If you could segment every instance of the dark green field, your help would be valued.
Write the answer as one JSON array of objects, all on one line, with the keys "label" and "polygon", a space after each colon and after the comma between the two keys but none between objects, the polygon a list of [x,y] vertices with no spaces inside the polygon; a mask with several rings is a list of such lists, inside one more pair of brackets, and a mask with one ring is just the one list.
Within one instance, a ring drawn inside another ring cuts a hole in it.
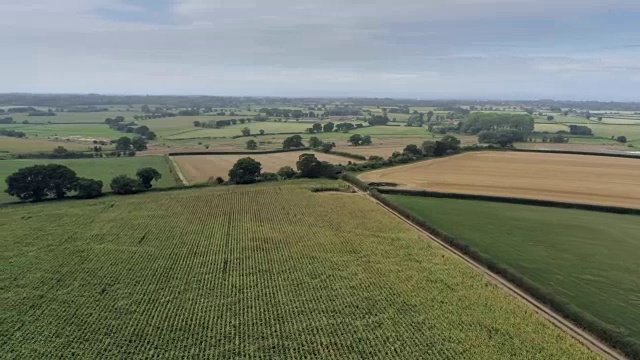
[{"label": "dark green field", "polygon": [[554,208],[488,202],[390,195],[391,200],[440,229],[458,238],[507,266],[580,309],[611,325],[626,330],[635,340],[640,340],[640,216]]}]

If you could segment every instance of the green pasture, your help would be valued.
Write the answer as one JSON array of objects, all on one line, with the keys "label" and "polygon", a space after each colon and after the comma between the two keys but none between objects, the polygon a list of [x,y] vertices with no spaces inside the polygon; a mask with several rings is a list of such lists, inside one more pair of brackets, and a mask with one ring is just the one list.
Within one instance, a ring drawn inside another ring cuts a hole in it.
[{"label": "green pasture", "polygon": [[153,185],[156,187],[168,187],[176,185],[168,164],[164,157],[157,157],[148,156],[144,157],[97,158],[85,159],[56,160],[44,159],[28,159],[0,160],[0,185],[2,189],[0,193],[0,202],[15,201],[17,198],[10,196],[4,192],[6,185],[5,178],[21,168],[35,165],[48,164],[52,163],[64,165],[72,169],[81,177],[85,177],[103,181],[104,185],[104,191],[111,191],[109,185],[113,177],[120,175],[128,175],[134,177],[138,169],[145,167],[152,167],[158,170],[162,175],[162,179]]},{"label": "green pasture", "polygon": [[628,332],[636,341],[640,341],[640,259],[640,216],[615,214],[600,212],[487,202],[394,195],[388,197],[394,202],[442,230],[458,238],[526,277],[536,284],[569,302],[577,308],[609,324]]}]

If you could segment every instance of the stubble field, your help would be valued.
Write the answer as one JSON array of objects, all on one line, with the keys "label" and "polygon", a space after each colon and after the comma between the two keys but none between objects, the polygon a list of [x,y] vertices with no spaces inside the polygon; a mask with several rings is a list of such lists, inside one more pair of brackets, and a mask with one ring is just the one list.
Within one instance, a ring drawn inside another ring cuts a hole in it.
[{"label": "stubble field", "polygon": [[461,261],[360,195],[311,193],[307,188],[314,182],[291,182],[238,188],[201,189],[74,202],[0,207],[0,230],[9,236],[1,236],[0,307],[0,350],[7,358],[184,358],[314,358],[561,359],[592,359],[596,356]]},{"label": "stubble field", "polygon": [[319,160],[328,162],[334,164],[347,164],[349,161],[356,162],[358,161],[339,156],[309,151],[301,151],[299,152],[288,152],[269,154],[253,154],[249,153],[241,155],[208,155],[186,156],[178,156],[172,157],[189,183],[194,183],[205,182],[211,178],[221,177],[224,179],[228,179],[228,172],[239,159],[249,157],[261,163],[263,172],[276,172],[281,168],[285,166],[289,166],[295,169],[300,155],[304,153],[313,153]]},{"label": "stubble field", "polygon": [[531,153],[493,152],[475,152],[456,156],[370,172],[360,175],[361,179],[366,182],[383,182],[399,184],[400,188],[471,194],[514,197],[626,207],[640,208],[640,160],[635,159],[593,156]]}]

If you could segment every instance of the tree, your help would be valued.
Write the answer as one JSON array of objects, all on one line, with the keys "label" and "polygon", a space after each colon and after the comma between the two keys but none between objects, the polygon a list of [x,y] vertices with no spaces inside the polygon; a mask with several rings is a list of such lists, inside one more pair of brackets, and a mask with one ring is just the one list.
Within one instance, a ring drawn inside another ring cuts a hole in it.
[{"label": "tree", "polygon": [[431,157],[435,156],[436,147],[436,143],[435,141],[431,141],[427,140],[429,141],[424,141],[421,147],[421,151],[424,156]]},{"label": "tree", "polygon": [[371,145],[372,143],[372,141],[371,136],[367,135],[366,135],[362,137],[361,145]]},{"label": "tree", "polygon": [[142,151],[147,150],[147,142],[143,137],[137,136],[131,141],[131,144],[134,150],[137,151]]},{"label": "tree", "polygon": [[616,139],[616,141],[622,143],[626,143],[627,141],[627,140],[626,136],[618,136]]},{"label": "tree", "polygon": [[250,136],[251,132],[249,128],[247,127],[246,127],[242,129],[241,132],[243,136]]},{"label": "tree", "polygon": [[261,172],[261,163],[260,163],[249,157],[247,157],[238,160],[229,172],[229,182],[236,184],[246,184],[255,183],[260,176]]},{"label": "tree", "polygon": [[77,185],[77,197],[83,199],[89,199],[98,197],[102,196],[103,182],[98,180],[91,179],[85,178],[78,178]]},{"label": "tree", "polygon": [[48,165],[36,165],[20,169],[16,172],[8,176],[5,180],[8,187],[5,192],[12,196],[16,196],[21,200],[28,200],[39,201],[51,195],[61,198],[65,196],[67,192],[76,190],[77,177],[76,173],[65,166],[56,164],[50,164]]},{"label": "tree", "polygon": [[132,147],[132,142],[131,138],[127,137],[122,137],[117,140],[116,145],[116,150],[121,151],[127,151],[131,149]]},{"label": "tree", "polygon": [[318,123],[314,123],[312,127],[314,133],[318,133],[323,131],[323,127],[322,124]]},{"label": "tree", "polygon": [[280,168],[277,173],[279,177],[286,180],[287,179],[291,179],[297,175],[295,174],[297,174],[295,170],[289,166],[285,166],[281,168]]},{"label": "tree", "polygon": [[283,148],[286,149],[297,148],[304,147],[304,145],[302,142],[302,137],[299,135],[293,135],[293,136],[286,138],[283,142]]},{"label": "tree", "polygon": [[325,124],[324,124],[323,128],[323,132],[328,133],[333,131],[335,126],[333,122],[329,122]]},{"label": "tree", "polygon": [[261,129],[260,128],[259,133],[260,135],[264,135],[265,134],[265,130]]},{"label": "tree", "polygon": [[125,175],[120,175],[113,178],[110,184],[110,187],[115,194],[124,195],[134,194],[140,191],[142,187],[142,185],[139,180],[129,177]]},{"label": "tree", "polygon": [[547,120],[549,121],[553,121],[554,120],[554,116],[549,115],[548,117],[547,115]]},{"label": "tree", "polygon": [[446,145],[448,149],[453,150],[458,150],[460,146],[461,142],[460,140],[453,136],[449,135],[443,137],[440,141]]},{"label": "tree", "polygon": [[203,124],[199,121],[193,121],[194,128],[195,127],[201,127],[202,125]]},{"label": "tree", "polygon": [[323,142],[317,137],[313,136],[309,138],[309,147],[313,148],[317,148],[322,146]]},{"label": "tree", "polygon": [[408,145],[404,148],[403,153],[406,153],[417,156],[422,156],[423,154],[423,153],[418,146],[414,144],[409,144],[411,145]]},{"label": "tree", "polygon": [[322,152],[327,153],[331,152],[335,146],[335,143],[323,143],[321,149]]},{"label": "tree", "polygon": [[147,190],[152,188],[151,182],[160,180],[163,176],[155,169],[150,167],[146,167],[138,170],[136,174],[139,180],[142,187]]},{"label": "tree", "polygon": [[353,146],[357,146],[361,145],[362,141],[362,136],[358,134],[354,134],[349,138],[348,142],[352,144]]},{"label": "tree", "polygon": [[298,161],[296,162],[296,166],[302,177],[306,178],[310,178],[331,177],[335,176],[335,170],[334,166],[326,162],[322,162],[318,160],[314,154],[305,153],[300,155]]},{"label": "tree", "polygon": [[250,140],[246,142],[246,149],[251,150],[256,150],[258,147],[258,145],[256,141],[254,140]]},{"label": "tree", "polygon": [[77,184],[78,178],[75,172],[69,168],[65,166],[57,164],[50,164],[45,166],[49,179],[51,186],[56,197],[59,199],[63,198],[67,192],[75,191],[77,188]]}]

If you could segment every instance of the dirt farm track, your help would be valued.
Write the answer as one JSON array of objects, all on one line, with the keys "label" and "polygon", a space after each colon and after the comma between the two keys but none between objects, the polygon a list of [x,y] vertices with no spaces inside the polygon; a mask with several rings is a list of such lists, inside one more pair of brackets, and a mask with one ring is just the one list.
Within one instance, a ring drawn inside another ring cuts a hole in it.
[{"label": "dirt farm track", "polygon": [[365,182],[385,182],[399,184],[398,188],[418,190],[515,197],[636,208],[640,208],[640,160],[612,157],[556,154],[493,152],[477,152],[364,173],[358,177]]}]

